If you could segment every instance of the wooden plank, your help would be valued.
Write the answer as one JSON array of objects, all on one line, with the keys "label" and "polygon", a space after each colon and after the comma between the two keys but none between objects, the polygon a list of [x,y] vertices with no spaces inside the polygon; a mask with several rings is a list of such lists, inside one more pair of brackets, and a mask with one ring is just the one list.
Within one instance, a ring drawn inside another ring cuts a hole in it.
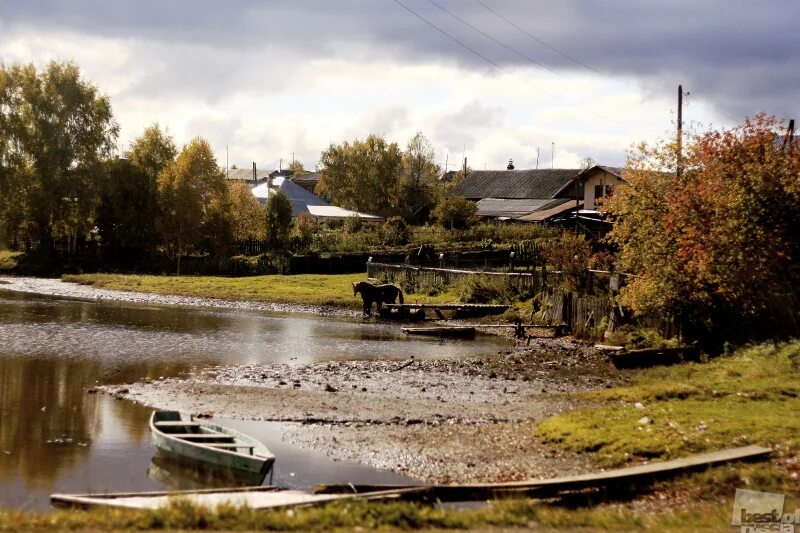
[{"label": "wooden plank", "polygon": [[233,436],[220,433],[212,434],[196,433],[164,433],[164,435],[180,439],[188,440],[189,439],[197,439],[201,440],[206,439],[218,439],[222,438],[227,439],[233,439]]},{"label": "wooden plank", "polygon": [[154,423],[156,427],[200,427],[201,424],[194,422],[172,421],[159,421]]},{"label": "wooden plank", "polygon": [[402,304],[384,304],[384,307],[391,309],[430,309],[453,310],[460,310],[473,309],[477,310],[490,309],[508,309],[510,305],[494,304],[440,304],[420,304],[404,303]]},{"label": "wooden plank", "polygon": [[[428,486],[428,495],[442,501],[462,501],[512,495],[522,495],[547,496],[567,491],[608,488],[634,483],[645,484],[654,480],[693,470],[705,468],[722,463],[734,461],[762,459],[773,453],[771,449],[758,446],[746,446],[662,462],[610,470],[603,472],[548,479],[538,479],[515,482]],[[344,493],[359,488],[364,491],[397,489],[401,487],[360,485],[320,485],[313,490],[328,493]]]}]

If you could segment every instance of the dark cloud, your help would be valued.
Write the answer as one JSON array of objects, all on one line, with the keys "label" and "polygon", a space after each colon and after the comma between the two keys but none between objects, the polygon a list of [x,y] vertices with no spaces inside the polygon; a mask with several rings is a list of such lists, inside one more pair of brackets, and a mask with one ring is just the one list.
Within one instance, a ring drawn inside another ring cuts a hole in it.
[{"label": "dark cloud", "polygon": [[[358,61],[393,60],[408,62],[444,61],[487,72],[495,69],[390,0],[325,0],[275,1],[238,0],[224,3],[212,0],[155,1],[52,0],[35,2],[4,2],[0,8],[0,30],[7,34],[71,32],[123,39],[139,44],[140,60],[150,60],[153,67],[140,81],[136,91],[196,90],[199,96],[214,99],[235,86],[264,82],[263,71],[268,71],[276,87],[285,84],[294,66],[313,59],[335,57]],[[648,95],[670,95],[680,82],[698,98],[735,117],[762,111],[793,117],[799,109],[794,97],[800,64],[795,48],[795,22],[800,19],[800,2],[753,2],[742,0],[644,2],[636,0],[559,1],[483,0],[499,13],[567,55],[615,78],[636,81]],[[544,46],[504,22],[475,2],[463,0],[437,0],[441,5],[503,43],[553,70],[592,73],[586,68]],[[531,64],[527,60],[479,34],[425,0],[402,0],[406,5],[492,61],[504,66]]]}]

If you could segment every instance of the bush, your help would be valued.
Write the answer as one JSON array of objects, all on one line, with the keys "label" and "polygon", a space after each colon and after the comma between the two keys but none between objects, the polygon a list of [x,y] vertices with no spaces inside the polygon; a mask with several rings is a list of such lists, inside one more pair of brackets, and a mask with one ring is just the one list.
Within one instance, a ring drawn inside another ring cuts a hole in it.
[{"label": "bush", "polygon": [[475,275],[470,277],[462,283],[459,297],[461,302],[466,303],[473,303],[477,304],[490,303],[510,304],[514,301],[517,295],[513,287],[505,276],[487,276]]},{"label": "bush", "polygon": [[362,230],[364,223],[360,217],[356,216],[352,216],[345,219],[343,224],[344,230],[348,233],[354,234]]},{"label": "bush", "polygon": [[450,229],[468,229],[477,222],[477,204],[462,197],[452,197],[445,199],[437,205],[432,214],[433,217],[444,227]]},{"label": "bush", "polygon": [[386,244],[395,245],[406,245],[410,240],[410,231],[408,225],[402,217],[391,217],[383,224],[381,233],[384,241]]}]

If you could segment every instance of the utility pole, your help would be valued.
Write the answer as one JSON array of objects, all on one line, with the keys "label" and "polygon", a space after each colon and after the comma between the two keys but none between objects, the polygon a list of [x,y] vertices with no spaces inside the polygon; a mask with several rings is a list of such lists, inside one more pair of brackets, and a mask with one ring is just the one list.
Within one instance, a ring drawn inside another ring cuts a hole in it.
[{"label": "utility pole", "polygon": [[678,85],[678,90],[677,124],[677,147],[676,170],[676,175],[680,178],[682,171],[682,118],[683,96],[682,85]]},{"label": "utility pole", "polygon": [[795,119],[790,119],[788,127],[786,136],[783,143],[784,149],[787,145],[791,145],[793,142],[795,127]]},{"label": "utility pole", "polygon": [[463,178],[466,178],[467,174],[467,157],[464,157],[463,170]]},{"label": "utility pole", "polygon": [[444,174],[446,175],[448,170],[449,158],[449,153],[446,154],[445,172]]},{"label": "utility pole", "polygon": [[552,142],[551,149],[551,169],[554,168],[554,142]]},{"label": "utility pole", "polygon": [[539,161],[540,152],[540,148],[538,146],[537,148],[536,166],[535,168],[538,169]]}]

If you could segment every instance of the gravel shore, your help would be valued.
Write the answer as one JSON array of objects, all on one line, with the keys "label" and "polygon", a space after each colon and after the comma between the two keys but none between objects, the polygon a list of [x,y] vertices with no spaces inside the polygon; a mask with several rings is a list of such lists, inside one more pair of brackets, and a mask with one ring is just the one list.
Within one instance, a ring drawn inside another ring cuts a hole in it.
[{"label": "gravel shore", "polygon": [[589,470],[586,459],[545,447],[535,437],[536,422],[578,405],[567,393],[611,386],[624,380],[596,350],[567,339],[545,339],[492,355],[455,360],[357,361],[329,362],[304,365],[257,364],[216,367],[193,379],[170,379],[101,388],[104,392],[150,406],[218,416],[260,420],[300,422],[283,436],[296,444],[322,451],[334,459],[355,461],[433,482],[497,481],[578,473]]},{"label": "gravel shore", "polygon": [[332,316],[356,317],[362,314],[356,311],[334,307],[272,302],[264,302],[244,301],[156,294],[143,292],[111,290],[46,278],[0,276],[0,290],[7,290],[24,293],[82,300],[100,300],[162,305],[221,308],[230,309],[298,313]]},{"label": "gravel shore", "polygon": [[[410,356],[406,361],[340,361],[298,365],[267,363],[213,367],[190,379],[172,379],[99,387],[102,392],[153,407],[224,417],[298,422],[287,427],[284,437],[291,442],[324,452],[333,459],[354,461],[433,482],[499,481],[580,473],[590,469],[587,459],[546,447],[534,436],[537,422],[579,405],[569,393],[613,386],[626,380],[597,350],[572,339],[542,339],[491,355],[421,361]],[[0,289],[66,298],[184,306],[193,306],[350,316],[358,314],[348,310],[292,304],[248,302],[109,290],[49,279],[0,276]]]}]

